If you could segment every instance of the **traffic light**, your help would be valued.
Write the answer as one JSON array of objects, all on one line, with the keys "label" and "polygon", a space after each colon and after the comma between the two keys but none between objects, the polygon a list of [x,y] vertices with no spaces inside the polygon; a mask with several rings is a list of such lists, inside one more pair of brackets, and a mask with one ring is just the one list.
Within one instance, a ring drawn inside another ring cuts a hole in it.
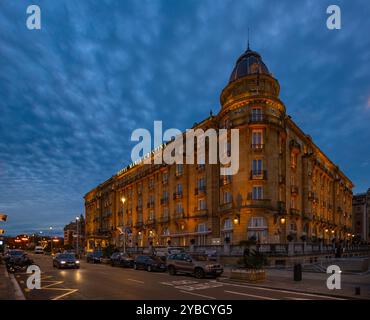
[{"label": "traffic light", "polygon": [[7,215],[2,213],[0,213],[0,221],[6,221],[7,219]]}]

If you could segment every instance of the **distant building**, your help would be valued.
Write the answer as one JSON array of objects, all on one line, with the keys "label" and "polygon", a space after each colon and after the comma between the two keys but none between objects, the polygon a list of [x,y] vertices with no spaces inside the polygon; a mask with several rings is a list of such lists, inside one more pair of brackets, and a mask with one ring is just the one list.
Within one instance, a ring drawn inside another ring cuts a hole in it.
[{"label": "distant building", "polygon": [[356,236],[360,236],[362,240],[366,241],[370,241],[370,187],[366,193],[356,194],[353,198],[353,226],[354,232]]},{"label": "distant building", "polygon": [[83,216],[81,215],[79,221],[73,221],[68,224],[64,227],[64,246],[70,245],[74,248],[77,248],[77,242],[79,239],[80,248],[84,248],[85,238],[85,220]]}]

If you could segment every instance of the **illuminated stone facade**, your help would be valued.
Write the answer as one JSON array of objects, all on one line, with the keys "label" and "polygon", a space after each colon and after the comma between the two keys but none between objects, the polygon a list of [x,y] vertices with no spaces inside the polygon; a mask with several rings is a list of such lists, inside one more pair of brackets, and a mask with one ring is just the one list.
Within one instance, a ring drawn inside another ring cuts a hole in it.
[{"label": "illuminated stone facade", "polygon": [[127,246],[170,245],[189,245],[193,240],[196,245],[222,244],[226,243],[237,244],[241,241],[252,238],[262,243],[285,243],[289,240],[308,241],[321,238],[326,241],[344,239],[350,235],[352,224],[352,183],[340,170],[287,115],[285,106],[279,98],[280,87],[278,81],[271,75],[259,54],[249,49],[238,59],[227,86],[221,93],[221,109],[217,115],[211,115],[193,128],[239,128],[240,145],[239,171],[236,175],[221,177],[219,164],[191,165],[153,165],[137,164],[120,172],[85,195],[86,227],[88,250],[109,244],[123,246],[122,227],[128,227],[125,242]]}]

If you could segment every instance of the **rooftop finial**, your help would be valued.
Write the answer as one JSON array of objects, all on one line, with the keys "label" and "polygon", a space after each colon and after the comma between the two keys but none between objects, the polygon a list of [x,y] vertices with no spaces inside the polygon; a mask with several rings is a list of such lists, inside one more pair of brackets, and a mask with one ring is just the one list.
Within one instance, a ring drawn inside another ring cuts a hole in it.
[{"label": "rooftop finial", "polygon": [[247,50],[250,50],[250,30],[248,26],[248,45]]}]

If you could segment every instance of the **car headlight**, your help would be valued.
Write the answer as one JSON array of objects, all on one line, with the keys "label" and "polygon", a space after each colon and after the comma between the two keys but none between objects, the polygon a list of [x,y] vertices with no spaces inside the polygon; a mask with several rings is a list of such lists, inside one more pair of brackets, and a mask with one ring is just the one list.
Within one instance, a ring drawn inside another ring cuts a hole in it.
[{"label": "car headlight", "polygon": [[81,262],[78,260],[76,260],[76,264],[79,264]]},{"label": "car headlight", "polygon": [[61,264],[65,264],[67,262],[65,261],[61,261]]}]

